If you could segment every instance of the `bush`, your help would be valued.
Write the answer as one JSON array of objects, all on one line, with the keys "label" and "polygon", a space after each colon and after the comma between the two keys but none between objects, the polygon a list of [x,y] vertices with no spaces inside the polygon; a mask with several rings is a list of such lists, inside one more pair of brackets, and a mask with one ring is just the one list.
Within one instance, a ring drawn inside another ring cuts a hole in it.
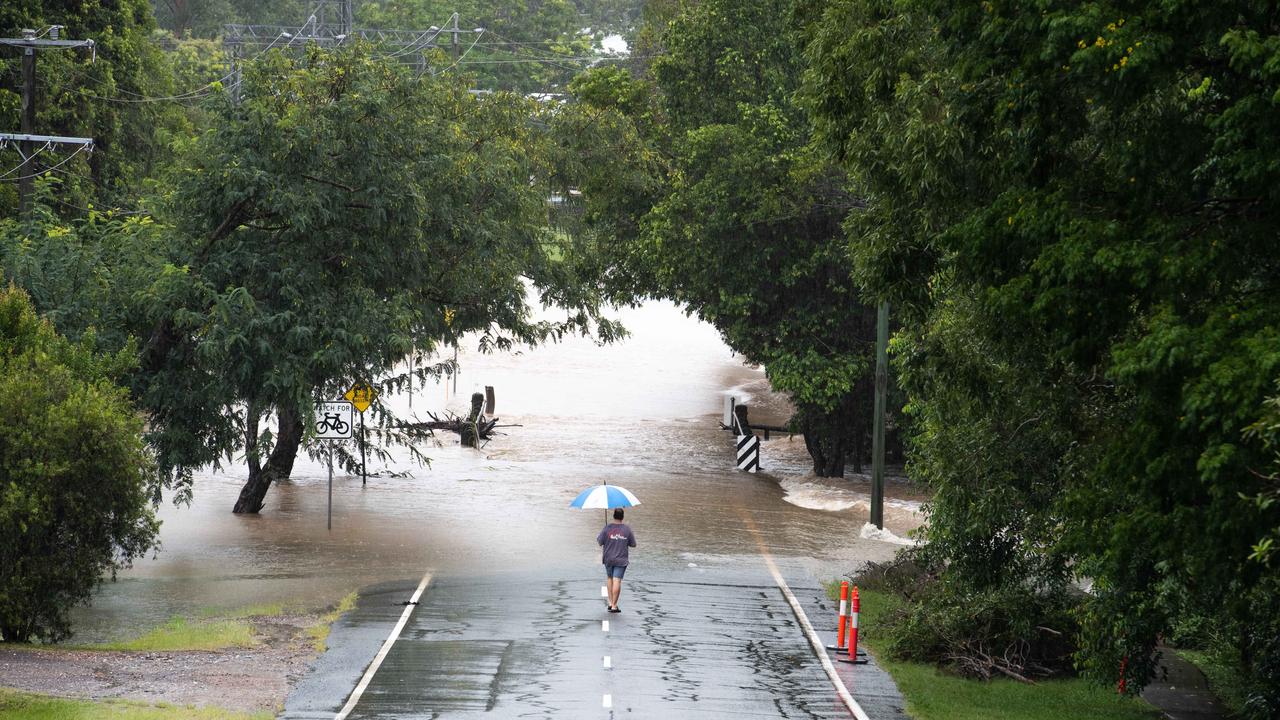
[{"label": "bush", "polygon": [[888,652],[897,659],[931,663],[949,668],[965,676],[987,679],[1000,675],[1025,680],[1073,674],[1072,658],[1079,629],[1071,611],[1075,601],[1070,594],[1013,583],[977,588],[952,575],[947,577],[940,567],[924,564],[919,553],[904,552],[893,562],[885,565],[871,564],[854,578],[860,587],[896,593],[906,601],[885,620]]},{"label": "bush", "polygon": [[129,405],[126,392],[112,381],[127,369],[129,354],[105,355],[94,352],[92,332],[75,345],[55,333],[51,325],[37,316],[24,292],[11,287],[0,291],[0,639],[11,642],[57,641],[71,635],[66,613],[77,603],[86,602],[106,572],[113,574],[155,546],[159,523],[152,512],[159,488],[154,467],[142,441],[142,420]]}]

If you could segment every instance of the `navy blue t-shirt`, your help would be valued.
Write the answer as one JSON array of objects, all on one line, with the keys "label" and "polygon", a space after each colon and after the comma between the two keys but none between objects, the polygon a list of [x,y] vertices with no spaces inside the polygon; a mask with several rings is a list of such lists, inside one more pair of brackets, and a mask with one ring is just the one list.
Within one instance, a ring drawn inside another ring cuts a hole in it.
[{"label": "navy blue t-shirt", "polygon": [[598,544],[603,546],[603,564],[607,566],[619,566],[626,567],[629,561],[628,548],[637,546],[633,532],[625,523],[609,523],[599,534],[597,538]]}]

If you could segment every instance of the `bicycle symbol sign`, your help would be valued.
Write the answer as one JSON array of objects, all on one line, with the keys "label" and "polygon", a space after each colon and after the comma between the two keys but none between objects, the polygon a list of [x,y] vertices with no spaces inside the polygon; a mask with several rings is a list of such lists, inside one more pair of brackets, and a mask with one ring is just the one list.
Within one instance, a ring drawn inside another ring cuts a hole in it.
[{"label": "bicycle symbol sign", "polygon": [[315,415],[315,430],[317,439],[348,439],[352,438],[353,408],[352,403],[344,402],[323,402],[317,404]]}]

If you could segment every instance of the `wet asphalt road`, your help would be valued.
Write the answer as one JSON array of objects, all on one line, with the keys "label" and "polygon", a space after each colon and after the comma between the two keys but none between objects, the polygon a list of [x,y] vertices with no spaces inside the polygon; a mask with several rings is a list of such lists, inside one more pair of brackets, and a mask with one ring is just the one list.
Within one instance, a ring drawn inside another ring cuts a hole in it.
[{"label": "wet asphalt road", "polygon": [[[601,592],[603,578],[582,573],[564,579],[542,575],[433,576],[401,634],[348,717],[353,718],[850,718],[806,639],[790,606],[758,558],[743,558],[732,567],[631,569],[625,582],[619,614],[607,614]],[[335,625],[326,652],[288,698],[284,719],[334,718],[404,611],[418,579],[408,579],[364,590],[358,607]],[[877,667],[836,664],[850,690],[873,719],[905,718],[890,680]],[[815,583],[796,568],[783,568],[791,588],[820,634],[834,625],[834,610]]]}]

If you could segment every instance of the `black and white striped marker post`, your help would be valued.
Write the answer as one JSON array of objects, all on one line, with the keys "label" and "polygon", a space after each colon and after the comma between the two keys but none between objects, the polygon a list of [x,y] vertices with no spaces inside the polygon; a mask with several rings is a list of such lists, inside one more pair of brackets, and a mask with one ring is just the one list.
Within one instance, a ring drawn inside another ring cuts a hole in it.
[{"label": "black and white striped marker post", "polygon": [[748,472],[759,472],[760,439],[753,434],[737,436],[737,469]]}]

